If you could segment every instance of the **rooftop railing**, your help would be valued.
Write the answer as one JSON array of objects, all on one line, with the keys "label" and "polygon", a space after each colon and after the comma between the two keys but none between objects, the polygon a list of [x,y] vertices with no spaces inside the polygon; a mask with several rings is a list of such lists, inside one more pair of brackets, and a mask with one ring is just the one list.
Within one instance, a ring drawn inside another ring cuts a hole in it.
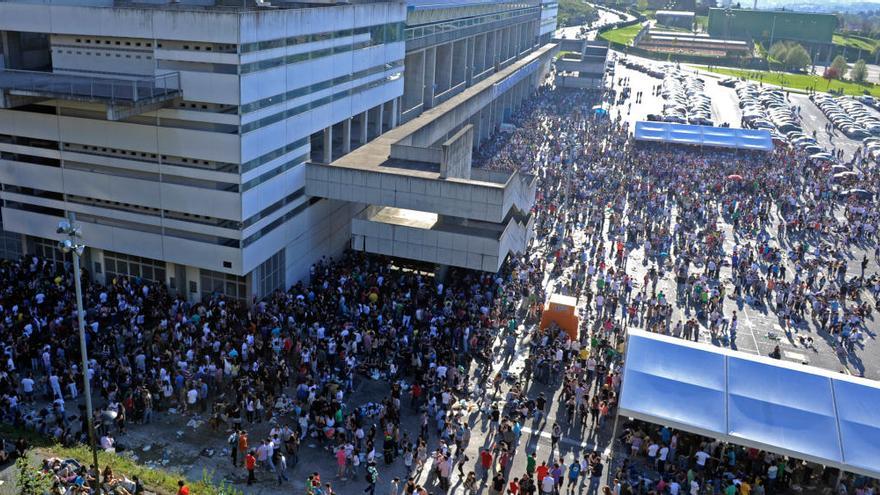
[{"label": "rooftop railing", "polygon": [[175,96],[181,92],[179,71],[148,78],[129,79],[34,71],[12,70],[0,70],[0,89],[31,96],[47,96],[60,99],[75,100],[100,101],[133,105],[141,102],[159,100]]}]

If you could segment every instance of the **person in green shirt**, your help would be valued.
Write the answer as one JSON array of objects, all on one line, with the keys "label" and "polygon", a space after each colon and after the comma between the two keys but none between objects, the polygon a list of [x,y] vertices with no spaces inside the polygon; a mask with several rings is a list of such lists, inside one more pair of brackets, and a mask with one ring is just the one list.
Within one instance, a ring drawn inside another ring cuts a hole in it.
[{"label": "person in green shirt", "polygon": [[724,490],[724,495],[736,495],[736,487],[735,485],[731,480],[727,485]]},{"label": "person in green shirt", "polygon": [[536,468],[536,461],[535,454],[532,452],[527,455],[527,463],[526,470],[527,474],[531,477],[534,473]]}]

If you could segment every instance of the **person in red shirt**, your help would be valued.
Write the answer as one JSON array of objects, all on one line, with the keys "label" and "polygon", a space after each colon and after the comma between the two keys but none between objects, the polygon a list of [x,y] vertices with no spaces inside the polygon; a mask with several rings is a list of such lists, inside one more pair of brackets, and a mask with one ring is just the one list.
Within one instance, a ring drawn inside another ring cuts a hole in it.
[{"label": "person in red shirt", "polygon": [[549,468],[544,460],[541,465],[536,469],[536,478],[539,486],[540,485],[544,477],[549,474]]},{"label": "person in red shirt", "polygon": [[519,478],[514,478],[509,484],[508,488],[508,492],[512,495],[518,495],[520,490],[519,483]]},{"label": "person in red shirt", "polygon": [[189,495],[190,492],[188,487],[186,486],[184,481],[179,479],[178,484],[179,488],[177,492],[177,495]]},{"label": "person in red shirt", "polygon": [[255,476],[255,469],[257,460],[254,455],[254,451],[252,450],[248,452],[245,458],[245,466],[248,473],[247,485],[251,485],[252,483],[256,481]]},{"label": "person in red shirt", "polygon": [[493,459],[492,453],[487,449],[483,449],[480,453],[480,462],[482,467],[484,471],[484,478],[488,476],[489,471],[492,465]]}]

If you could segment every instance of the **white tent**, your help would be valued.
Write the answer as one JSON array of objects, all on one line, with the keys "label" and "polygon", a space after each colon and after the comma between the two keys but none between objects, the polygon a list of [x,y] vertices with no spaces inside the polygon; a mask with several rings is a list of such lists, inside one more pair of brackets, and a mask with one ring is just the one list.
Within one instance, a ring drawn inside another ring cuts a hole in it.
[{"label": "white tent", "polygon": [[772,138],[768,130],[758,130],[694,125],[665,122],[645,121],[637,121],[635,125],[635,138],[640,141],[661,142],[677,144],[731,148],[748,150],[771,151],[773,147]]},{"label": "white tent", "polygon": [[839,468],[845,471],[880,478],[880,384],[870,380],[852,377],[817,368],[729,350],[637,330],[630,329],[629,333],[618,414],[707,436],[727,442],[766,450]]}]

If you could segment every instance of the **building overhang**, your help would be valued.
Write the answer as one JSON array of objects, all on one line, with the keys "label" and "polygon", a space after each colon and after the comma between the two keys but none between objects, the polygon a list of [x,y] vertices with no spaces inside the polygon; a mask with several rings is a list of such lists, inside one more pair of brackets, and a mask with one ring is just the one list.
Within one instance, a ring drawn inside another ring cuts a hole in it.
[{"label": "building overhang", "polygon": [[134,78],[130,79],[98,77],[51,72],[10,70],[0,70],[0,108],[12,108],[47,99],[72,101],[103,104],[106,108],[108,120],[115,121],[159,109],[182,97],[179,73],[175,72],[150,78]]}]

